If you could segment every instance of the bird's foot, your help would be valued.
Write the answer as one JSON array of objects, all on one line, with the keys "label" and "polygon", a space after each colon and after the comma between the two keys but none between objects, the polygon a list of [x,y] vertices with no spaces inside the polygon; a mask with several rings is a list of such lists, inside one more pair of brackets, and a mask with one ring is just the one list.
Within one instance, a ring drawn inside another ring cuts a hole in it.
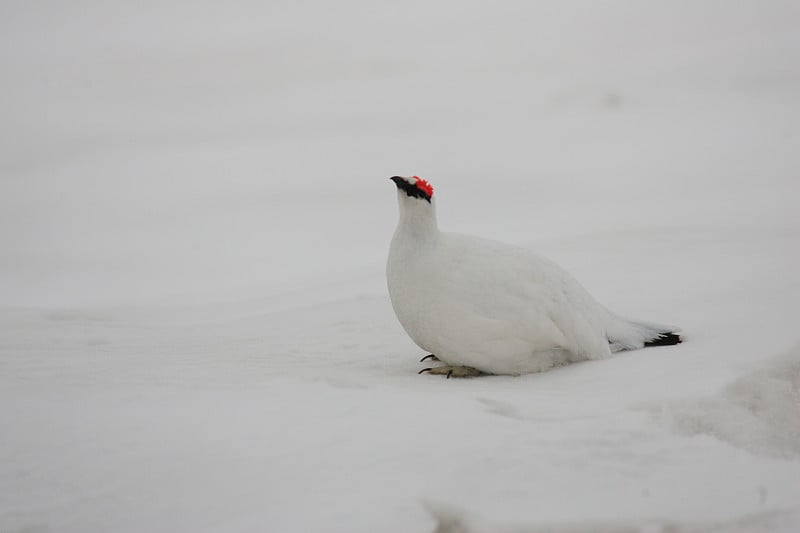
[{"label": "bird's foot", "polygon": [[423,362],[429,359],[432,361],[436,361],[438,362],[439,360],[436,355],[432,354],[430,354],[425,356],[418,362]]},{"label": "bird's foot", "polygon": [[426,368],[417,373],[420,374],[426,373],[440,375],[446,375],[447,379],[453,377],[458,378],[473,377],[485,375],[485,373],[472,367],[462,366],[437,366],[439,367]]}]

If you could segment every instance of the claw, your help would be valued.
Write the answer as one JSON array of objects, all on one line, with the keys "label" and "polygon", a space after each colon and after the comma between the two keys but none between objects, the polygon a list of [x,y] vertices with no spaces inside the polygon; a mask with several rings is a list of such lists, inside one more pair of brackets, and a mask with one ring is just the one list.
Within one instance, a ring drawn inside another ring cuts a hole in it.
[{"label": "claw", "polygon": [[437,360],[437,358],[434,354],[430,354],[425,356],[418,362],[423,362],[429,359]]},{"label": "claw", "polygon": [[430,368],[425,368],[419,371],[418,374],[429,373],[432,375],[440,375],[444,376],[448,379],[453,378],[465,378],[483,375],[486,373],[471,367],[461,366],[451,366],[443,365]]}]

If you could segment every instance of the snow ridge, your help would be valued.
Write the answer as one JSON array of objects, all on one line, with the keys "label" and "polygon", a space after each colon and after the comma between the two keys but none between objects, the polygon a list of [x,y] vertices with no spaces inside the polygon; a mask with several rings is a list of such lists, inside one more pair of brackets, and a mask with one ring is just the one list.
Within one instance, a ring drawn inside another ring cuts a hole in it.
[{"label": "snow ridge", "polygon": [[756,454],[781,458],[794,458],[800,456],[800,345],[784,354],[769,360],[756,370],[738,379],[724,388],[717,397],[682,401],[664,407],[656,413],[659,418],[675,430],[686,435],[709,435]]}]

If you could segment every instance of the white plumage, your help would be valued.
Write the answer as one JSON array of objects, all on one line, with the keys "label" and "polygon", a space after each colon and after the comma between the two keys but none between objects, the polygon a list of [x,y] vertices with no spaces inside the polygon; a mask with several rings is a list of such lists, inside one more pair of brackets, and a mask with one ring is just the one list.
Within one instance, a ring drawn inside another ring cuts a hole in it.
[{"label": "white plumage", "polygon": [[387,280],[391,301],[399,321],[413,341],[448,365],[469,367],[491,374],[520,374],[540,371],[572,362],[609,357],[613,351],[641,348],[646,345],[676,344],[681,340],[673,327],[626,320],[615,315],[600,304],[570,275],[553,262],[521,248],[471,236],[439,232],[432,187],[419,177],[395,177],[400,211],[399,222],[391,243],[387,264]]}]

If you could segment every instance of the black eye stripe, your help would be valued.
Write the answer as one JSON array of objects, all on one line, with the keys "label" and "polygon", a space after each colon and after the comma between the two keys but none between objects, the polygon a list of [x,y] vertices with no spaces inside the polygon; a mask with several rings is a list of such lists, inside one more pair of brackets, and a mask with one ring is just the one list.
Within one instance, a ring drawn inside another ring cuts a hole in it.
[{"label": "black eye stripe", "polygon": [[422,190],[410,183],[402,177],[398,176],[394,176],[389,179],[395,182],[398,188],[404,191],[407,195],[411,197],[420,198],[424,199],[430,203],[432,198]]}]

